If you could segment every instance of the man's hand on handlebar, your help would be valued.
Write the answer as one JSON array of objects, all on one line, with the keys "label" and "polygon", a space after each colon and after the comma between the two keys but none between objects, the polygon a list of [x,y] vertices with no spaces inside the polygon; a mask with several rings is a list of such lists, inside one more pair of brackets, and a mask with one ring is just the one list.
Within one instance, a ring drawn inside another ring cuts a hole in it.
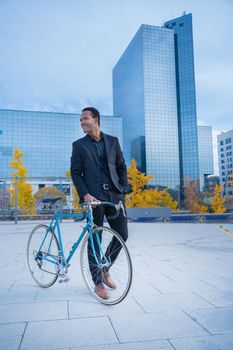
[{"label": "man's hand on handlebar", "polygon": [[112,207],[114,208],[116,212],[115,215],[106,217],[109,219],[114,219],[119,216],[120,210],[122,210],[123,216],[127,217],[126,216],[125,209],[123,204],[120,200],[119,203],[114,203],[105,201],[101,201],[94,198],[95,197],[91,196],[90,197],[95,199],[95,202],[94,200],[90,202],[83,202],[82,207],[85,210],[90,211],[92,207],[94,208],[97,206],[107,206]]},{"label": "man's hand on handlebar", "polygon": [[87,203],[95,202],[99,202],[100,201],[93,196],[88,193],[88,195],[87,193],[84,197],[84,202]]}]

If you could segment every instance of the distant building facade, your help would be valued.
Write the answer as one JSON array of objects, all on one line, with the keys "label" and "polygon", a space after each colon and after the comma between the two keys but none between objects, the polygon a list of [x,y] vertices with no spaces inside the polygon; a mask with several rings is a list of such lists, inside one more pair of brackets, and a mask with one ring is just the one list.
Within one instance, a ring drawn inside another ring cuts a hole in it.
[{"label": "distant building facade", "polygon": [[199,160],[200,182],[200,190],[202,191],[207,189],[208,176],[213,174],[214,173],[213,152],[213,148],[212,127],[210,126],[198,126],[198,140],[199,156]]},{"label": "distant building facade", "polygon": [[[13,171],[10,167],[10,162],[13,156],[13,152],[16,147],[23,152],[23,163],[27,169],[28,177],[65,177],[66,172],[70,167],[70,160],[72,149],[72,142],[79,138],[85,136],[80,126],[80,114],[62,113],[9,110],[0,109],[0,178],[6,178],[12,176]],[[120,143],[122,146],[122,119],[119,117],[105,116],[101,116],[101,129],[105,132],[118,137]]]},{"label": "distant building facade", "polygon": [[222,134],[217,135],[218,150],[219,172],[220,179],[220,183],[224,185],[224,193],[226,196],[231,195],[233,195],[233,187],[229,185],[231,184],[229,182],[233,180],[233,178],[230,177],[233,172],[233,130],[232,130],[225,132],[220,133]]},{"label": "distant building facade", "polygon": [[127,163],[133,158],[140,163],[140,167],[148,174],[155,176],[151,183],[155,185],[167,186],[173,189],[179,187],[185,177],[195,180],[199,180],[198,142],[197,135],[196,107],[192,29],[192,18],[191,14],[167,22],[161,27],[150,25],[142,25],[113,69],[113,114],[122,116],[123,122],[123,145]]}]

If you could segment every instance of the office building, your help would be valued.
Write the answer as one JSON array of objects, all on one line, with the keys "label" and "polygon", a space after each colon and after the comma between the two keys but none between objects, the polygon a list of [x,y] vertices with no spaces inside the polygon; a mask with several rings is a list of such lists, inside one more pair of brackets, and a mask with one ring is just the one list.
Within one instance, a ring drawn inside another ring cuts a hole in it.
[{"label": "office building", "polygon": [[202,191],[206,191],[208,186],[208,176],[213,174],[214,172],[213,157],[213,146],[212,131],[212,127],[210,126],[198,126],[198,140],[199,156],[199,160],[200,182],[200,190]]},{"label": "office building", "polygon": [[220,180],[220,184],[224,184],[224,188],[223,191],[226,196],[233,195],[233,187],[229,185],[232,184],[233,186],[233,177],[230,176],[233,172],[233,147],[233,130],[232,130],[225,132],[220,133],[222,134],[217,135],[218,150],[219,172]]},{"label": "office building", "polygon": [[[184,178],[199,180],[198,148],[195,91],[192,26],[192,16],[189,14],[165,23],[163,27],[143,24],[138,31],[113,69],[113,114],[122,116],[123,122],[123,145],[127,163],[133,158],[140,161],[146,173],[154,176],[153,184],[176,188],[181,185]],[[136,154],[135,142],[138,150]]]},{"label": "office building", "polygon": [[[72,149],[72,142],[84,136],[84,134],[80,126],[80,114],[63,113],[41,112],[14,110],[6,110],[0,109],[0,178],[6,178],[12,176],[13,171],[10,167],[10,162],[13,156],[13,152],[16,147],[23,152],[23,163],[27,170],[28,178],[39,177],[64,177],[67,171],[70,167],[70,160]],[[101,116],[101,129],[105,132],[118,137],[120,144],[122,144],[122,121],[120,117],[105,116]]]}]

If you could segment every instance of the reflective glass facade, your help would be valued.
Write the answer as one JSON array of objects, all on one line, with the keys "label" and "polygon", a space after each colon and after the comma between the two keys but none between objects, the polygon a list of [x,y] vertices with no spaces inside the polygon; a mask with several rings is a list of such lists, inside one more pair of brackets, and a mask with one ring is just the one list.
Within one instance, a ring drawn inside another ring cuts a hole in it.
[{"label": "reflective glass facade", "polygon": [[212,131],[212,127],[210,126],[198,126],[198,137],[199,159],[200,181],[200,190],[202,191],[207,180],[207,175],[210,175],[214,173],[213,154],[213,146]]},{"label": "reflective glass facade", "polygon": [[[80,126],[80,114],[61,113],[8,110],[0,110],[0,178],[11,176],[12,170],[10,167],[10,162],[12,158],[14,148],[17,147],[24,153],[23,158],[23,162],[27,169],[29,177],[63,177],[70,166],[70,159],[72,148],[72,142],[79,138],[85,136]],[[107,133],[118,137],[120,144],[122,144],[122,119],[119,117],[101,116],[101,129]]]},{"label": "reflective glass facade", "polygon": [[165,27],[174,31],[175,47],[176,76],[177,94],[177,106],[179,129],[180,162],[181,184],[183,178],[195,179],[199,178],[198,140],[197,129],[196,104],[195,79],[194,66],[193,41],[192,23],[192,15],[190,14],[165,22]]},{"label": "reflective glass facade", "polygon": [[[113,98],[114,114],[123,116],[123,144],[126,151],[126,157],[128,164],[131,158],[138,159],[144,154],[145,160],[140,162],[144,164],[146,173],[154,176],[152,184],[167,186],[174,189],[180,183],[179,164],[178,127],[177,114],[176,91],[175,55],[174,44],[174,33],[168,29],[149,25],[142,25],[123,55],[113,70]],[[136,148],[131,146],[141,140],[140,157],[135,157],[135,152]]]},{"label": "reflective glass facade", "polygon": [[113,73],[113,114],[123,116],[123,144],[128,165],[132,157],[136,158],[135,149],[131,146],[141,139],[140,158],[143,153],[143,139],[145,144],[144,149],[145,158],[144,162],[146,173],[154,175],[153,184],[174,188],[180,185],[184,176],[193,179],[199,179],[198,149],[195,92],[192,32],[192,15],[185,15],[177,19],[168,22],[162,27],[147,25],[142,25],[114,68]]}]

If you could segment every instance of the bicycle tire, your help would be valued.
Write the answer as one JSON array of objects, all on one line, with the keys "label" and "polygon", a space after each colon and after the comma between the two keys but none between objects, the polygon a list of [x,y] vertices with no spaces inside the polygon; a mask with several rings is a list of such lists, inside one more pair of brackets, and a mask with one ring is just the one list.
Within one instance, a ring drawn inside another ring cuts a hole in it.
[{"label": "bicycle tire", "polygon": [[[95,289],[96,283],[93,278],[96,268],[96,273],[99,273],[100,267],[94,266],[94,269],[92,266],[92,274],[90,271],[90,266],[94,264],[92,261],[90,265],[90,249],[88,254],[88,245],[90,234],[88,233],[84,236],[80,251],[80,263],[82,275],[85,283],[88,289],[92,295],[99,301],[104,304],[109,305],[114,305],[120,303],[127,295],[130,289],[132,281],[132,264],[129,252],[127,247],[125,243],[119,234],[113,230],[107,227],[96,227],[93,231],[93,235],[101,235],[101,246],[102,252],[106,253],[110,242],[112,243],[113,237],[115,240],[114,247],[117,240],[120,247],[120,251],[116,259],[110,267],[109,271],[111,278],[115,281],[117,285],[117,289],[111,289],[104,285],[108,291],[109,295],[109,299],[102,299],[95,293]],[[103,261],[103,257],[99,257],[99,262]],[[114,252],[115,247],[112,251],[112,257]],[[112,258],[109,256],[109,261]]]},{"label": "bicycle tire", "polygon": [[57,265],[40,258],[36,257],[36,255],[46,234],[47,235],[43,244],[41,248],[41,255],[48,257],[54,260],[58,258],[60,250],[58,240],[54,232],[46,225],[40,224],[33,228],[28,240],[27,249],[27,259],[28,267],[32,277],[37,284],[43,288],[47,288],[53,285],[56,281],[58,277]]}]

